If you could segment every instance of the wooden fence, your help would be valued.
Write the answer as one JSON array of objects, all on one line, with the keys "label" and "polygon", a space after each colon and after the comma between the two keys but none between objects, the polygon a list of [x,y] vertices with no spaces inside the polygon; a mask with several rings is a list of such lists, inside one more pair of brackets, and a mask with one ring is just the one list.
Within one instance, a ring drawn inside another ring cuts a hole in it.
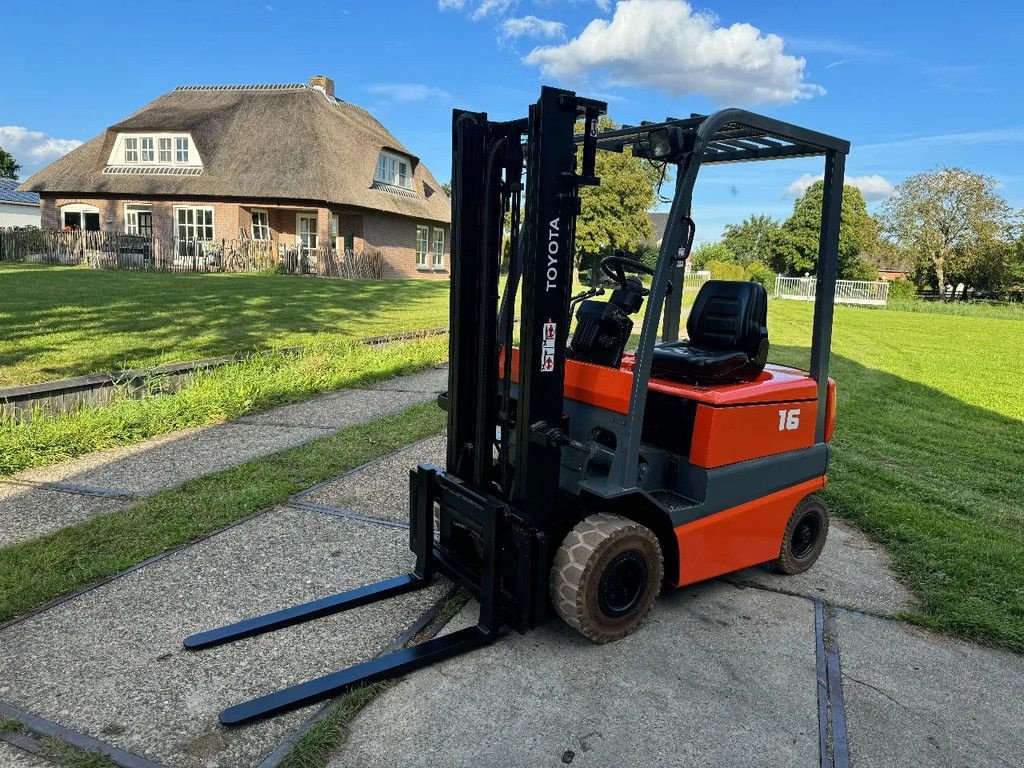
[{"label": "wooden fence", "polygon": [[93,268],[170,272],[275,272],[349,278],[382,278],[384,270],[383,256],[379,251],[339,252],[332,248],[306,248],[277,241],[166,239],[118,233],[26,229],[0,230],[0,261],[14,261],[67,266],[86,265]]}]

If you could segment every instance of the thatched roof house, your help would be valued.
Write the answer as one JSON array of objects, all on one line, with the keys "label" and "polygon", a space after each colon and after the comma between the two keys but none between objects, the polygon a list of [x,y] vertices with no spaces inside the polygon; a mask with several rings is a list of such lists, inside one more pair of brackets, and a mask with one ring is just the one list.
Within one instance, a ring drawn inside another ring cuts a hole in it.
[{"label": "thatched roof house", "polygon": [[368,111],[334,97],[334,83],[326,77],[313,77],[308,84],[233,86],[183,86],[163,95],[34,175],[21,188],[41,193],[43,227],[95,228],[174,239],[267,239],[298,247],[382,251],[394,275],[445,274],[450,202],[431,172]]}]

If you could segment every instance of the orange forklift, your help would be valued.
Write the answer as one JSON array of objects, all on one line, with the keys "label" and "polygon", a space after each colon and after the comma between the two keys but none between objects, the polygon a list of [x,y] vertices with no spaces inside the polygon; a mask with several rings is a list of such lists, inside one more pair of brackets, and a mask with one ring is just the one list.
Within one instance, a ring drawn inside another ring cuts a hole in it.
[{"label": "orange forklift", "polygon": [[[663,587],[679,587],[768,561],[789,575],[811,567],[823,548],[829,525],[828,509],[815,493],[825,486],[835,414],[835,387],[828,375],[844,166],[849,142],[741,109],[598,131],[605,103],[546,86],[526,118],[496,123],[483,114],[456,110],[453,117],[452,230],[449,389],[438,401],[447,412],[446,466],[421,465],[410,471],[410,546],[417,561],[409,574],[191,636],[184,645],[195,650],[267,632],[426,587],[440,575],[465,588],[481,605],[477,624],[226,709],[220,719],[230,725],[261,719],[455,656],[496,640],[505,626],[524,632],[557,615],[596,643],[616,640],[637,629]],[[695,236],[690,199],[703,165],[816,156],[824,158],[824,193],[809,372],[769,363],[766,289],[752,282],[710,280],[701,287],[688,314],[686,340],[679,339],[685,265]],[[652,268],[618,251],[599,262],[613,288],[606,301],[598,287],[571,296],[580,187],[599,184],[594,160],[600,151],[621,152],[674,168],[676,190],[656,265]],[[498,296],[505,235],[511,240],[504,293]],[[627,352],[637,314],[643,312],[636,351]],[[520,317],[520,344],[513,344],[514,317]]]}]

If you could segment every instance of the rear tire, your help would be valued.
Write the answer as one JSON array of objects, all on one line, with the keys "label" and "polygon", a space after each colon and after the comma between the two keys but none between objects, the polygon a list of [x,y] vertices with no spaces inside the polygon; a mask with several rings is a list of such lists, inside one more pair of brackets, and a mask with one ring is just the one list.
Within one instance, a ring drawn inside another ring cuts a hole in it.
[{"label": "rear tire", "polygon": [[808,495],[798,504],[791,515],[784,532],[779,555],[775,563],[776,569],[785,575],[794,575],[804,572],[814,565],[825,545],[829,527],[829,511],[823,500],[816,495]]},{"label": "rear tire", "polygon": [[594,642],[605,643],[622,638],[635,630],[650,610],[660,589],[663,577],[663,559],[658,539],[650,529],[624,517],[598,512],[585,518],[567,535],[556,553],[550,576],[550,594],[555,610],[564,621]]}]

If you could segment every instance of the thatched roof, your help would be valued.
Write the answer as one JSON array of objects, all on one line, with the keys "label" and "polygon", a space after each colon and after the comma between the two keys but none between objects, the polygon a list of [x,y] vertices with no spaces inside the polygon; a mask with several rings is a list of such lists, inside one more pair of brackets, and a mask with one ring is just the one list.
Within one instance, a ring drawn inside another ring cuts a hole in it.
[{"label": "thatched roof", "polygon": [[[181,87],[167,93],[32,176],[21,188],[29,191],[80,195],[105,194],[134,197],[154,195],[265,200],[300,200],[356,206],[438,221],[450,221],[450,201],[428,169],[367,111],[304,84],[277,86],[237,86]],[[140,172],[128,174],[103,173],[118,132],[189,132],[204,164],[199,175],[178,175]],[[389,149],[412,157],[415,196],[373,187],[374,174],[380,149]]]}]

